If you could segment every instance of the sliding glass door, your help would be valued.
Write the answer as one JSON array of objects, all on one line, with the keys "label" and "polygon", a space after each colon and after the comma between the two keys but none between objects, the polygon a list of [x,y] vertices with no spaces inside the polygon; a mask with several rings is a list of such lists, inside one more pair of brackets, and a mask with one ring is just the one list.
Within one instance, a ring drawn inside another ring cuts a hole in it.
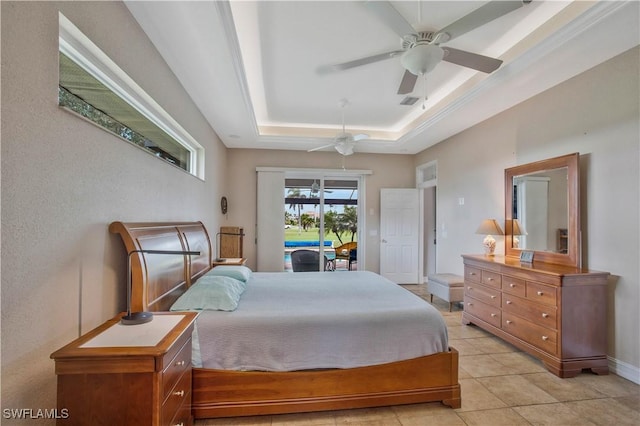
[{"label": "sliding glass door", "polygon": [[358,203],[362,178],[358,176],[345,176],[325,174],[317,172],[312,173],[286,172],[285,176],[284,195],[284,256],[285,270],[291,271],[295,269],[290,254],[297,250],[307,250],[319,252],[317,270],[357,269],[357,246],[360,224],[360,211]]}]

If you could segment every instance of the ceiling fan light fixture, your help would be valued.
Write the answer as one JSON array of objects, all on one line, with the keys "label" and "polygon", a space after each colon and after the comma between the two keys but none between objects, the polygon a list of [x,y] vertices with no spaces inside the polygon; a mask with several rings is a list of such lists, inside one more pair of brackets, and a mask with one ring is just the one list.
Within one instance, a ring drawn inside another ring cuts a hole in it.
[{"label": "ceiling fan light fixture", "polygon": [[422,75],[427,73],[434,69],[437,64],[444,58],[444,50],[436,45],[424,43],[423,44],[419,44],[406,51],[401,58],[401,63],[405,69],[415,75]]},{"label": "ceiling fan light fixture", "polygon": [[354,146],[355,144],[353,140],[344,140],[337,142],[335,146],[336,151],[337,151],[344,156],[348,156],[353,154],[354,152]]}]

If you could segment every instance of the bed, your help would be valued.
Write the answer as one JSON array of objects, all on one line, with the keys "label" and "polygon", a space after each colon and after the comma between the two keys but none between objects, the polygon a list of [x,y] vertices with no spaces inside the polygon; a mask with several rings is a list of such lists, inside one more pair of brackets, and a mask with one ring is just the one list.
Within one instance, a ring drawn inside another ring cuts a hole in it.
[{"label": "bed", "polygon": [[[396,285],[389,285],[377,274],[361,272],[252,273],[236,310],[218,312],[202,311],[196,322],[198,363],[193,370],[192,409],[195,418],[209,418],[331,410],[438,401],[458,409],[461,404],[458,376],[458,353],[441,337],[440,326],[424,323],[420,307],[428,304]],[[212,247],[208,232],[202,222],[132,223],[113,222],[109,231],[120,236],[128,253],[134,250],[181,250],[200,251],[198,256],[158,256],[139,253],[131,254],[132,288],[132,311],[167,311],[179,304],[188,289],[194,289],[212,273]],[[349,297],[360,294],[362,299],[375,292],[363,291],[363,287],[374,281],[392,292],[382,300],[364,300],[357,315],[361,320],[349,325],[350,319],[339,312],[340,306]],[[286,306],[305,305],[305,309],[289,309],[299,327],[282,331],[282,306],[276,315],[264,317],[265,312],[272,312],[281,296],[267,297],[273,287],[287,295]],[[398,296],[410,310],[399,315],[414,338],[401,338],[398,329],[388,328],[387,315],[392,315],[393,301]],[[269,327],[276,327],[282,340],[270,348],[261,344],[260,334],[267,334]],[[339,339],[337,332],[351,333],[349,326],[358,329],[371,322],[378,327],[361,334]],[[309,283],[321,276],[329,276],[334,286],[321,290]],[[217,346],[227,349],[227,357],[212,361],[212,350]],[[329,320],[338,320],[341,326],[330,325],[326,335],[318,334],[318,323],[331,324]],[[258,346],[257,356],[252,359],[245,357],[248,347]],[[366,305],[380,310],[372,317],[367,318]],[[421,333],[434,337],[425,343],[416,337]],[[244,328],[230,322],[233,317],[240,318]],[[257,315],[263,328],[259,330],[253,322]],[[414,316],[426,326],[417,328]],[[390,338],[403,339],[384,345]],[[340,286],[341,281],[353,283],[348,286]],[[297,345],[304,340],[312,346]],[[335,345],[326,351],[327,342]],[[340,355],[339,347],[348,351]],[[204,343],[213,339],[213,346]]]}]

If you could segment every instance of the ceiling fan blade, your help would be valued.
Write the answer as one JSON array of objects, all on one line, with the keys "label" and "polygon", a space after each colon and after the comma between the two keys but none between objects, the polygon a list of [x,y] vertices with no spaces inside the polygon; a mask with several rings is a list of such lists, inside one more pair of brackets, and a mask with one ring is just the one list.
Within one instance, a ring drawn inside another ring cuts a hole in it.
[{"label": "ceiling fan blade", "polygon": [[417,75],[414,74],[407,70],[406,70],[404,74],[398,90],[397,94],[402,95],[409,94],[414,90],[417,79]]},{"label": "ceiling fan blade", "polygon": [[513,11],[532,1],[530,0],[506,1],[498,0],[494,0],[484,5],[449,25],[439,31],[438,35],[445,33],[447,35],[440,37],[438,42],[443,43],[451,40]]},{"label": "ceiling fan blade", "polygon": [[498,59],[448,47],[443,47],[445,54],[442,60],[452,63],[487,73],[490,73],[499,68],[503,61]]},{"label": "ceiling fan blade", "polygon": [[322,150],[331,147],[335,146],[334,145],[333,143],[314,148],[308,150],[307,152],[312,152]]},{"label": "ceiling fan blade", "polygon": [[366,6],[371,12],[377,16],[389,27],[402,38],[407,35],[418,33],[395,8],[387,1],[379,1],[373,0],[366,2]]},{"label": "ceiling fan blade", "polygon": [[401,54],[404,53],[404,50],[394,50],[396,51],[391,51],[380,54],[367,57],[347,62],[338,64],[321,66],[316,69],[319,74],[325,74],[333,72],[341,71],[356,67],[373,63],[392,58]]}]

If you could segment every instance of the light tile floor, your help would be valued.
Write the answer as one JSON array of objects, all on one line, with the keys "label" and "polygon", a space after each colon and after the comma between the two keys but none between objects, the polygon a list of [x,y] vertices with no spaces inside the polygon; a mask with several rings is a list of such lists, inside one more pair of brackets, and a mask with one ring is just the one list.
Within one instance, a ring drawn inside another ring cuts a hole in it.
[{"label": "light tile floor", "polygon": [[[461,325],[461,310],[455,307],[453,312],[448,312],[448,303],[434,297],[434,304],[444,316],[449,332],[450,345],[459,350],[459,379],[462,395],[462,408],[454,410],[439,403],[429,403],[368,409],[333,411],[329,412],[198,420],[196,426],[228,425],[378,425],[385,426],[402,425],[406,426],[421,425],[510,425],[565,425],[569,426],[602,425],[640,425],[640,386],[613,374],[602,376],[585,373],[571,379],[561,379],[548,372],[540,362],[507,343],[476,327]],[[428,301],[429,295],[425,285],[408,285],[408,289]]]}]

